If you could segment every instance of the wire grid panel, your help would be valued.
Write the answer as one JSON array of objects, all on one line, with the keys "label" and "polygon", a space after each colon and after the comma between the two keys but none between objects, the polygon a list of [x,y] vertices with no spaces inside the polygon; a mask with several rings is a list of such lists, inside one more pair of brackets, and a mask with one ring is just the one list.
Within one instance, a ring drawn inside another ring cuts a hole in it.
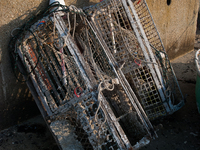
[{"label": "wire grid panel", "polygon": [[137,92],[137,93],[141,100],[142,105],[145,110],[146,113],[150,119],[154,119],[160,116],[166,115],[166,111],[164,106],[163,106],[159,95],[157,91],[157,88],[154,82],[152,77],[149,73],[149,69],[146,66],[142,66],[136,69],[135,69],[127,74],[128,75],[126,76],[131,78],[131,80],[129,80],[131,85],[134,85],[131,87],[135,87],[135,89]]},{"label": "wire grid panel", "polygon": [[85,99],[81,101],[75,105],[75,109],[77,113],[77,117],[78,121],[82,127],[82,128],[86,134],[87,132],[88,139],[90,142],[90,143],[94,149],[112,149],[110,150],[120,149],[114,136],[113,137],[113,132],[110,128],[108,124],[108,122],[109,116],[106,115],[102,109],[101,107],[98,111],[98,109],[99,105],[93,96],[90,94],[87,99]]},{"label": "wire grid panel", "polygon": [[[91,16],[91,18],[99,30],[102,36],[109,48],[114,57],[119,64],[125,63],[122,70],[126,77],[129,81],[129,83],[135,83],[131,84],[133,89],[137,94],[138,98],[141,102],[145,111],[150,119],[153,119],[157,117],[162,115],[166,115],[166,108],[163,104],[163,102],[159,94],[158,89],[155,84],[154,76],[152,76],[152,71],[146,63],[152,63],[146,61],[144,54],[136,37],[134,33],[131,28],[130,22],[127,16],[121,1],[114,0],[106,1],[106,0],[86,10]],[[140,89],[141,84],[151,84],[147,82],[153,83],[154,87],[150,93],[154,92],[153,93],[157,95],[156,100],[149,94],[143,94],[149,92],[148,88],[143,88],[143,90]],[[134,73],[132,73],[142,69],[140,68],[147,68],[141,72],[146,74],[142,76],[138,74],[134,75]],[[142,81],[140,80],[144,81],[140,83],[140,86],[138,86],[138,81]],[[154,109],[151,107],[154,106]]]},{"label": "wire grid panel", "polygon": [[137,13],[144,30],[149,41],[149,43],[151,43],[156,49],[160,51],[164,51],[164,49],[158,33],[155,25],[151,15],[149,11],[148,7],[145,1],[141,0],[143,1],[137,1],[133,2],[133,4]]},{"label": "wire grid panel", "polygon": [[[152,17],[147,4],[145,0],[141,1],[138,0],[138,1],[133,2],[133,4],[137,13],[144,30],[150,44],[151,45],[155,55],[157,57],[160,64],[162,68],[163,73],[162,73],[164,81],[165,81],[165,87],[168,88],[169,86],[170,90],[167,91],[168,96],[169,95],[171,92],[173,96],[171,96],[172,102],[173,107],[174,107],[172,111],[176,111],[176,110],[181,108],[182,107],[184,103],[184,99],[178,83],[172,67],[169,60],[159,34]],[[176,109],[176,104],[178,104],[177,107]],[[168,97],[166,98],[168,101]]]},{"label": "wire grid panel", "polygon": [[82,75],[78,66],[75,61],[75,59],[70,52],[67,46],[65,46],[59,49],[56,45],[58,40],[62,40],[56,28],[55,31],[55,35],[52,35],[53,31],[53,27],[54,23],[48,18],[44,18],[39,21],[33,26],[29,32],[25,34],[25,38],[20,41],[19,46],[21,52],[23,57],[22,58],[24,63],[27,67],[27,71],[32,73],[42,92],[46,98],[47,103],[51,105],[51,102],[55,106],[51,106],[53,113],[57,107],[63,104],[72,99],[80,96],[80,95],[89,91],[88,87]]}]

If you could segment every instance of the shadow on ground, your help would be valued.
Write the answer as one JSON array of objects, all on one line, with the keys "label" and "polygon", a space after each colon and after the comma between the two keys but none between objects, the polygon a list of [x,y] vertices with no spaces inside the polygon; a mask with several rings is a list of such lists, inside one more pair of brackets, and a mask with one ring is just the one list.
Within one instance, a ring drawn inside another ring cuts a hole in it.
[{"label": "shadow on ground", "polygon": [[[48,1],[44,0],[43,0],[37,8],[33,8],[27,11],[22,15],[6,24],[6,16],[3,16],[5,11],[1,17],[2,21],[4,25],[0,26],[0,36],[2,37],[0,40],[0,75],[0,85],[2,85],[2,88],[0,88],[0,123],[0,130],[4,129],[8,127],[16,124],[23,121],[35,116],[39,114],[39,112],[37,106],[36,106],[31,94],[25,83],[22,83],[17,80],[16,79],[13,72],[10,57],[10,49],[8,48],[9,42],[11,38],[11,31],[16,28],[18,28],[22,25],[39,11],[44,9],[44,8],[48,6]],[[11,3],[10,2],[4,3],[2,1],[2,6],[0,6],[3,10],[4,7],[9,8],[13,6],[7,6]],[[21,75],[18,73],[15,74],[18,78]],[[15,11],[19,7],[17,6],[12,10]],[[22,8],[19,13],[20,14],[22,10],[25,10]],[[16,30],[13,34],[15,34]],[[33,6],[28,6],[31,7]]]}]

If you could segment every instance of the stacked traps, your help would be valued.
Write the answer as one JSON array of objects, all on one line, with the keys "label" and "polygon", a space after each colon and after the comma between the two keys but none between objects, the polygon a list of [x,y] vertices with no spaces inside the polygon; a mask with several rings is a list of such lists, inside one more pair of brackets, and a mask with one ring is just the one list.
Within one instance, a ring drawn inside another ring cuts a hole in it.
[{"label": "stacked traps", "polygon": [[[115,61],[106,45],[95,28],[90,23],[83,12],[72,6],[67,9],[61,10],[58,12],[53,12],[34,23],[29,29],[25,28],[21,31],[15,43],[15,48],[13,52],[15,61],[23,74],[27,82],[30,79],[39,97],[42,104],[42,109],[46,111],[46,116],[50,121],[50,127],[53,131],[55,122],[60,120],[74,130],[74,137],[80,142],[83,149],[131,149],[133,144],[135,149],[149,142],[148,137],[155,137],[156,134],[153,128],[135,95],[131,89],[119,66]],[[24,68],[19,66],[20,62],[23,64]]]},{"label": "stacked traps", "polygon": [[96,5],[83,9],[90,17],[91,22],[99,34],[102,40],[108,48],[110,53],[118,64],[124,64],[122,70],[122,71],[143,107],[147,115],[151,120],[165,115],[170,114],[179,109],[184,105],[184,99],[170,63],[152,18],[145,0],[140,0],[132,2],[131,0],[106,0]]},{"label": "stacked traps", "polygon": [[28,30],[26,27],[18,37],[15,43],[14,58],[18,65],[20,60],[25,67],[22,71],[26,80],[30,78],[36,91],[42,103],[42,106],[51,122],[50,127],[54,131],[56,121],[60,120],[65,123],[65,127],[73,128],[74,136],[81,144],[82,149],[125,149],[138,148],[149,142],[148,137],[155,137],[157,136],[149,120],[174,112],[183,105],[183,98],[175,76],[169,62],[145,1],[135,1],[133,4],[131,1],[105,0],[104,1],[92,7],[87,8],[83,11],[73,6],[68,7],[64,6],[58,11],[53,11],[32,25]]}]

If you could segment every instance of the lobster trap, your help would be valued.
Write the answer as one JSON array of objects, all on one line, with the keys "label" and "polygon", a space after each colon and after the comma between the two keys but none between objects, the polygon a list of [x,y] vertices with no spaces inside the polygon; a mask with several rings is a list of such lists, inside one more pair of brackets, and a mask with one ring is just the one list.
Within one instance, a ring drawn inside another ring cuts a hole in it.
[{"label": "lobster trap", "polygon": [[15,40],[12,54],[14,55],[15,66],[18,66],[34,96],[39,108],[53,133],[55,138],[62,149],[70,145],[62,144],[61,139],[66,139],[66,130],[71,130],[74,134],[71,135],[80,149],[127,149],[138,148],[149,143],[149,140],[157,136],[152,126],[134,93],[130,90],[129,85],[120,68],[113,59],[106,47],[99,35],[87,19],[82,10],[72,6],[65,9],[49,13],[35,22],[28,28],[24,28],[20,31]]},{"label": "lobster trap", "polygon": [[72,149],[137,149],[149,143],[151,138],[158,137],[149,119],[154,119],[174,112],[182,106],[181,92],[159,36],[145,1],[106,0],[96,5],[83,9],[79,9],[72,5],[68,7],[55,3],[50,6],[46,11],[31,23],[23,27],[13,39],[11,47],[15,70],[18,67],[30,89],[41,112],[61,149],[70,149],[73,144],[76,143]]},{"label": "lobster trap", "polygon": [[145,0],[138,0],[134,1],[128,0],[105,0],[97,5],[83,9],[89,15],[91,22],[97,30],[115,60],[119,64],[124,64],[122,70],[132,89],[134,91],[143,107],[148,117],[152,120],[165,115],[171,114],[181,108],[184,104],[184,99],[170,63],[165,51],[162,43]]}]

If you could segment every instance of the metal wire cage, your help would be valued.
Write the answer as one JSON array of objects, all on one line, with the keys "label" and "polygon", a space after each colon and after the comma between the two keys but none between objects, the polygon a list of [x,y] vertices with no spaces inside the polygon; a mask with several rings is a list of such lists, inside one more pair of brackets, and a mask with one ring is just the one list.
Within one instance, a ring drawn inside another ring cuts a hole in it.
[{"label": "metal wire cage", "polygon": [[[27,74],[29,75],[36,89],[44,107],[51,119],[51,126],[53,130],[55,120],[69,120],[72,127],[76,128],[76,137],[83,137],[77,140],[81,142],[83,149],[98,149],[102,147],[117,149],[119,148],[118,144],[107,122],[103,123],[107,114],[103,114],[102,108],[99,109],[95,116],[94,116],[99,104],[96,98],[96,91],[92,92],[92,87],[87,78],[83,68],[82,68],[84,64],[81,65],[80,59],[76,58],[75,49],[78,47],[69,47],[73,44],[67,45],[59,46],[63,40],[61,36],[61,30],[58,26],[54,28],[58,22],[64,21],[59,14],[55,14],[54,19],[50,16],[43,18],[35,23],[30,29],[30,30],[22,34],[16,43],[16,51],[25,66]],[[68,15],[63,12],[63,16]],[[70,41],[70,36],[66,38]],[[112,122],[110,122],[111,126]]]},{"label": "metal wire cage", "polygon": [[124,61],[125,63],[122,70],[126,77],[126,78],[140,101],[146,113],[150,119],[153,119],[172,113],[182,107],[184,103],[182,94],[172,68],[168,59],[152,18],[147,6],[145,0],[140,1],[120,0],[104,0],[104,1],[94,6],[83,9],[90,17],[91,22],[92,22],[105,42],[117,63],[122,64]]},{"label": "metal wire cage", "polygon": [[171,94],[171,99],[172,103],[170,104],[171,112],[172,113],[176,111],[181,108],[184,104],[184,98],[183,96],[176,77],[167,55],[164,47],[159,34],[152,17],[147,4],[145,0],[143,1],[141,1],[141,3],[138,1],[133,3],[135,10],[138,15],[138,17],[143,28],[146,36],[148,40],[154,54],[158,60],[157,61],[159,62],[162,69],[161,70],[162,75],[166,89],[169,89],[166,91],[166,95],[170,96]]},{"label": "metal wire cage", "polygon": [[[41,102],[43,108],[46,112],[49,119],[50,128],[54,131],[56,122],[63,122],[67,124],[61,124],[65,127],[73,128],[75,134],[74,136],[81,144],[83,149],[128,149],[135,145],[140,148],[140,144],[135,144],[139,141],[144,139],[149,142],[146,136],[156,136],[151,124],[146,117],[144,113],[131,103],[129,98],[125,92],[124,88],[120,85],[115,86],[115,90],[111,90],[117,82],[115,68],[108,58],[100,41],[96,37],[95,31],[89,26],[88,22],[82,26],[82,22],[87,20],[84,13],[80,13],[74,6],[70,9],[51,13],[36,22],[28,29],[24,29],[15,42],[14,59],[20,59],[25,68],[24,79],[30,78]],[[99,90],[100,88],[109,90]],[[75,41],[73,38],[75,35]],[[88,37],[86,32],[88,32]]]}]

